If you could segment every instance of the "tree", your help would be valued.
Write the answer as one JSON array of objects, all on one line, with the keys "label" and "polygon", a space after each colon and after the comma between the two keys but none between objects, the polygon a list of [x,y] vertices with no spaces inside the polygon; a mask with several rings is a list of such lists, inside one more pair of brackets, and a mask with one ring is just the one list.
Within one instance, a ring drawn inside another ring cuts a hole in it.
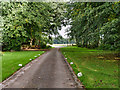
[{"label": "tree", "polygon": [[[78,46],[90,48],[95,48],[100,47],[101,49],[105,49],[116,50],[114,49],[120,50],[119,41],[120,41],[119,38],[120,38],[118,34],[119,34],[119,30],[120,28],[118,24],[120,19],[120,16],[118,14],[120,11],[120,2],[75,2],[73,3],[68,3],[67,6],[67,11],[68,11],[66,15],[67,21],[67,24],[70,25],[71,25],[71,27],[68,34],[71,38],[75,38],[76,39],[76,43]],[[69,23],[70,19],[72,22]],[[69,17],[67,17],[68,16],[69,14]]]},{"label": "tree", "polygon": [[3,50],[12,50],[10,49],[16,50],[20,50],[21,45],[26,44],[30,44],[30,46],[35,45],[42,45],[42,43],[46,44],[47,43],[51,40],[52,40],[51,35],[59,35],[58,30],[61,26],[61,25],[63,18],[62,14],[63,12],[63,4],[61,3],[54,3],[36,2],[13,2],[9,3],[7,2],[3,2],[2,4],[3,8],[2,12],[2,16],[5,21],[4,21],[3,36]]}]

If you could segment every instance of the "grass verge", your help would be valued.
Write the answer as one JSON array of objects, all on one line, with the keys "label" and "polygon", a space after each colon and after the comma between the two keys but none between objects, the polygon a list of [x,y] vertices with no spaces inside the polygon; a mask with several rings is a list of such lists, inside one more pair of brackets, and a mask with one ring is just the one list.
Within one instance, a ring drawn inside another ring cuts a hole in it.
[{"label": "grass verge", "polygon": [[119,57],[117,57],[115,56],[117,52],[109,51],[97,50],[93,49],[89,49],[76,47],[75,46],[73,47],[67,47],[61,48],[61,50],[63,54],[69,63],[73,62],[73,64],[71,64],[72,67],[76,75],[80,72],[82,72],[82,76],[80,77],[78,77],[85,87],[86,88],[118,88],[119,85],[118,80],[119,80],[118,75],[118,69]]},{"label": "grass verge", "polygon": [[[2,65],[2,75],[0,75],[0,78],[2,78],[2,81],[9,77],[10,76],[19,69],[24,66],[32,60],[33,60],[38,57],[45,52],[43,51],[17,51],[19,52],[15,51],[17,52],[2,52],[2,61],[1,59]],[[22,66],[19,66],[19,64],[22,64]]]},{"label": "grass verge", "polygon": [[[0,82],[2,82],[2,55],[0,53]],[[1,86],[0,88],[1,90]]]}]

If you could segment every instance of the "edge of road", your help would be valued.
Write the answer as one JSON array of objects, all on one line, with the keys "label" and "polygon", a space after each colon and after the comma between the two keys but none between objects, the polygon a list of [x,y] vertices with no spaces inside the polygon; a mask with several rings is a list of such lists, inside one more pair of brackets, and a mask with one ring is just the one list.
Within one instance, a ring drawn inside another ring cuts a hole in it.
[{"label": "edge of road", "polygon": [[60,52],[60,47],[58,50],[61,54],[64,59],[64,60],[67,65],[70,72],[71,73],[74,80],[77,85],[77,88],[83,88],[81,89],[85,90],[85,88],[81,81],[78,79],[71,66],[65,58],[61,51]]},{"label": "edge of road", "polygon": [[[42,57],[50,51],[49,49],[48,51],[47,51],[40,56],[30,62],[23,67],[18,70],[5,80],[0,83],[0,87],[2,86],[2,88],[0,88],[0,89],[1,90],[3,88],[4,88],[9,85],[9,81],[12,80],[14,81],[15,80],[18,78],[20,78],[18,77],[22,75],[22,72],[24,72],[28,69],[30,69],[28,68],[32,66],[31,65],[35,63],[35,62],[39,60],[37,59]],[[61,54],[64,59],[65,63],[66,63],[69,70],[73,78],[73,79],[75,82],[77,86],[77,88],[83,88],[81,89],[85,90],[84,86],[77,77],[74,72],[72,68],[65,58],[61,51],[60,52],[60,48],[58,48],[58,50]]]},{"label": "edge of road", "polygon": [[4,87],[8,86],[10,80],[14,80],[13,81],[15,80],[23,74],[24,74],[25,71],[31,67],[34,63],[38,61],[39,60],[37,59],[42,57],[50,51],[49,49],[48,51],[47,51],[41,55],[30,62],[28,63],[23,67],[22,67],[19,69],[6,79],[4,81],[0,82],[0,88],[1,86],[0,90],[3,88],[6,88]]}]

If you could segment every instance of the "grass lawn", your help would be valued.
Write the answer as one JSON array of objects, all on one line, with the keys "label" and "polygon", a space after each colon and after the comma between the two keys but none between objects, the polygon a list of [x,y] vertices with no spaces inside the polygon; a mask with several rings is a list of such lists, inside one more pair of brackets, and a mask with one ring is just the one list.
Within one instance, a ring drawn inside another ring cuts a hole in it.
[{"label": "grass lawn", "polygon": [[[0,78],[2,78],[2,81],[9,77],[11,75],[19,69],[21,68],[21,67],[17,65],[22,64],[24,66],[31,61],[30,59],[32,59],[32,60],[36,58],[39,56],[41,56],[37,54],[41,54],[45,52],[43,51],[19,51],[17,52],[2,52],[2,60],[1,59],[0,62],[2,61],[2,76],[0,74]],[[37,57],[33,57],[36,56],[37,56]]]},{"label": "grass lawn", "polygon": [[[0,53],[0,82],[2,82],[2,57]],[[0,52],[1,53],[1,52]]]},{"label": "grass lawn", "polygon": [[78,72],[82,72],[83,76],[79,77],[79,78],[85,87],[86,88],[118,88],[118,64],[119,60],[115,60],[116,57],[117,59],[119,58],[114,55],[117,52],[107,51],[99,50],[89,49],[77,47],[73,46],[75,47],[69,47],[61,48],[61,50],[63,54],[67,59],[68,63],[72,62],[75,63],[70,65],[72,66],[75,73],[77,75]]}]

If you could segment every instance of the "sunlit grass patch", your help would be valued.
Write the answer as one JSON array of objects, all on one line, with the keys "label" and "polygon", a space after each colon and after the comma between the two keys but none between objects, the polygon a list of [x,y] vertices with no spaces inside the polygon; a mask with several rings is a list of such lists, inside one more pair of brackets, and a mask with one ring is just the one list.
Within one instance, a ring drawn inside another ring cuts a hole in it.
[{"label": "sunlit grass patch", "polygon": [[70,66],[72,66],[74,71],[76,74],[76,76],[78,72],[82,72],[83,76],[79,77],[79,78],[83,84],[87,88],[118,88],[118,61],[120,60],[116,60],[113,58],[117,56],[113,55],[118,52],[109,51],[97,50],[84,48],[72,47],[74,48],[70,47],[72,48],[64,47],[66,48],[62,48],[61,50],[65,57],[69,59],[66,60],[70,63],[71,62],[75,63],[74,64]]}]

